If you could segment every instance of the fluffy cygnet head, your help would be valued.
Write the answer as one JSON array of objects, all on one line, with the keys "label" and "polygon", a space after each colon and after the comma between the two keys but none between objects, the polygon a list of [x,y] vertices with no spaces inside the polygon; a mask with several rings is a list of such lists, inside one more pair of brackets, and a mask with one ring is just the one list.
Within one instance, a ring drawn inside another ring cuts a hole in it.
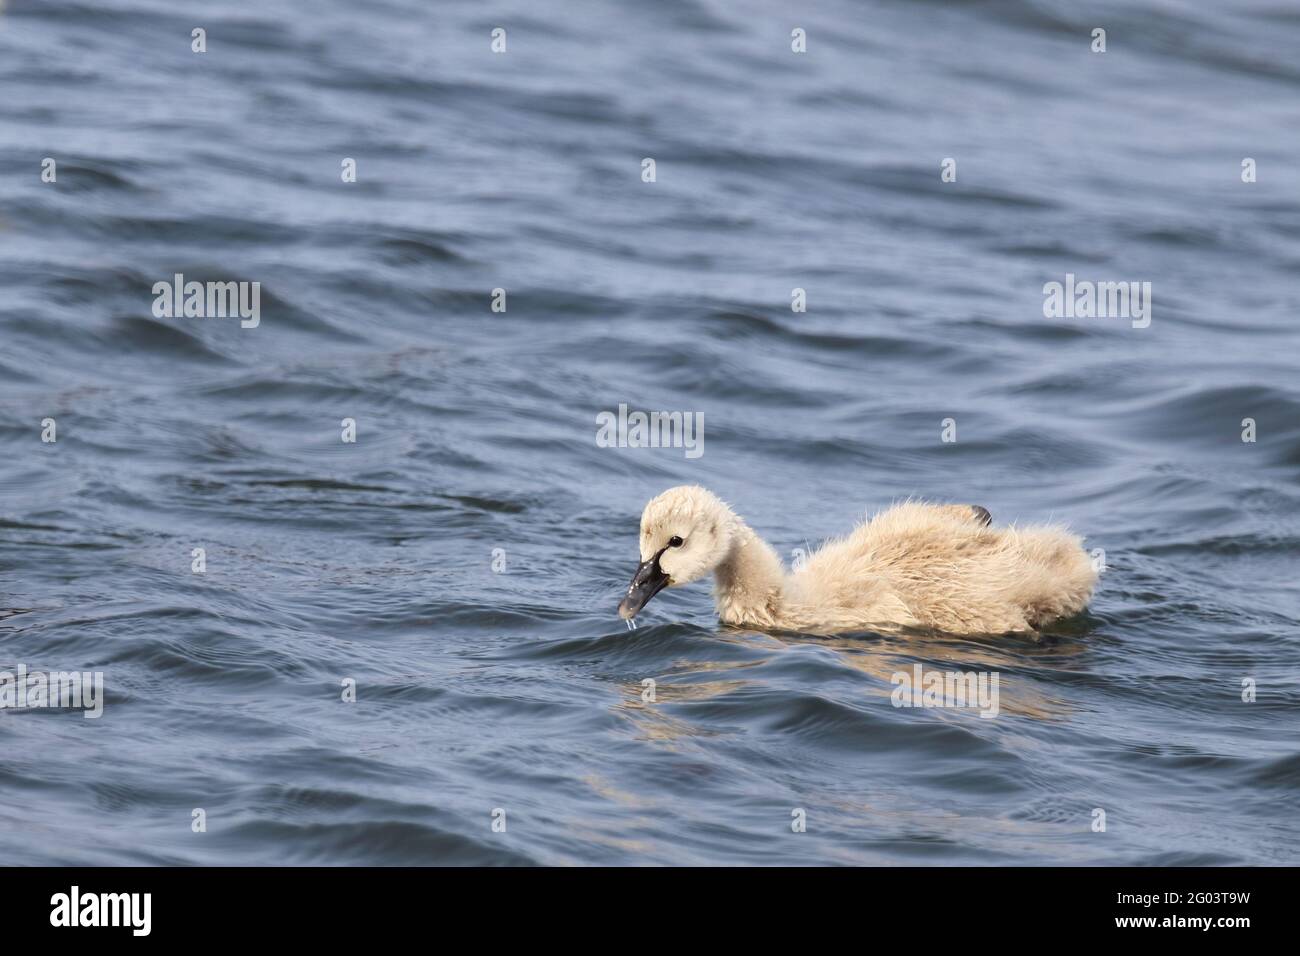
[{"label": "fluffy cygnet head", "polygon": [[685,585],[709,574],[731,553],[736,527],[736,517],[727,505],[706,489],[698,486],[679,486],[665,491],[648,503],[643,512],[640,531],[640,564],[619,607],[620,617],[632,619],[662,587]]}]

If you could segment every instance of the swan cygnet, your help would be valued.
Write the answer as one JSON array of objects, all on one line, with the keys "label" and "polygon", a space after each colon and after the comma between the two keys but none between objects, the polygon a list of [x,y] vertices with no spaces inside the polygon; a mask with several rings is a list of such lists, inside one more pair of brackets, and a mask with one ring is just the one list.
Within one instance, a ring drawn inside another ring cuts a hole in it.
[{"label": "swan cygnet", "polygon": [[808,556],[799,568],[788,574],[775,550],[714,494],[699,486],[679,486],[665,491],[645,505],[640,527],[640,565],[618,609],[621,617],[630,621],[661,588],[685,585],[714,573],[716,607],[722,623],[756,628],[824,633],[850,630],[911,627],[961,634],[1031,633],[1054,620],[1076,614],[1086,607],[1098,576],[1078,537],[1058,527],[992,528],[990,512],[978,506],[907,502],[889,508]]}]

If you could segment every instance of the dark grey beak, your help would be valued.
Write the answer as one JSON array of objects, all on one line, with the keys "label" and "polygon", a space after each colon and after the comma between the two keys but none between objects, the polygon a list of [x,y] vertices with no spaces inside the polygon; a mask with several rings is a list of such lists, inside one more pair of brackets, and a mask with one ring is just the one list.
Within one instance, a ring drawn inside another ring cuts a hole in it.
[{"label": "dark grey beak", "polygon": [[669,576],[660,569],[659,560],[663,552],[662,550],[639,566],[618,609],[619,616],[625,620],[634,618],[651,598],[669,583]]}]

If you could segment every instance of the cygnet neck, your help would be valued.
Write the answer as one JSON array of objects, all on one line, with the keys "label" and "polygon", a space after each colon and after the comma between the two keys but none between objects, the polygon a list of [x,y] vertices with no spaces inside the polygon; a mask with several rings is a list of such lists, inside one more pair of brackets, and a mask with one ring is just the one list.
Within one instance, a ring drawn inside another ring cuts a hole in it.
[{"label": "cygnet neck", "polygon": [[780,607],[785,574],[783,565],[775,550],[746,524],[742,518],[732,515],[735,525],[732,537],[732,546],[727,556],[715,569],[715,598],[720,618],[727,623],[774,624]]}]

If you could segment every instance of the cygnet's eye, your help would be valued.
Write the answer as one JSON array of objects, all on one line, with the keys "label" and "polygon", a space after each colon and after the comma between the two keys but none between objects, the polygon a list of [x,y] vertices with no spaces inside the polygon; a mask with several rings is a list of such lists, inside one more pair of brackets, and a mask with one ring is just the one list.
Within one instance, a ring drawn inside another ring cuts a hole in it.
[{"label": "cygnet's eye", "polygon": [[674,535],[670,538],[669,542],[669,546],[674,548],[681,547],[684,543],[682,538]]}]

